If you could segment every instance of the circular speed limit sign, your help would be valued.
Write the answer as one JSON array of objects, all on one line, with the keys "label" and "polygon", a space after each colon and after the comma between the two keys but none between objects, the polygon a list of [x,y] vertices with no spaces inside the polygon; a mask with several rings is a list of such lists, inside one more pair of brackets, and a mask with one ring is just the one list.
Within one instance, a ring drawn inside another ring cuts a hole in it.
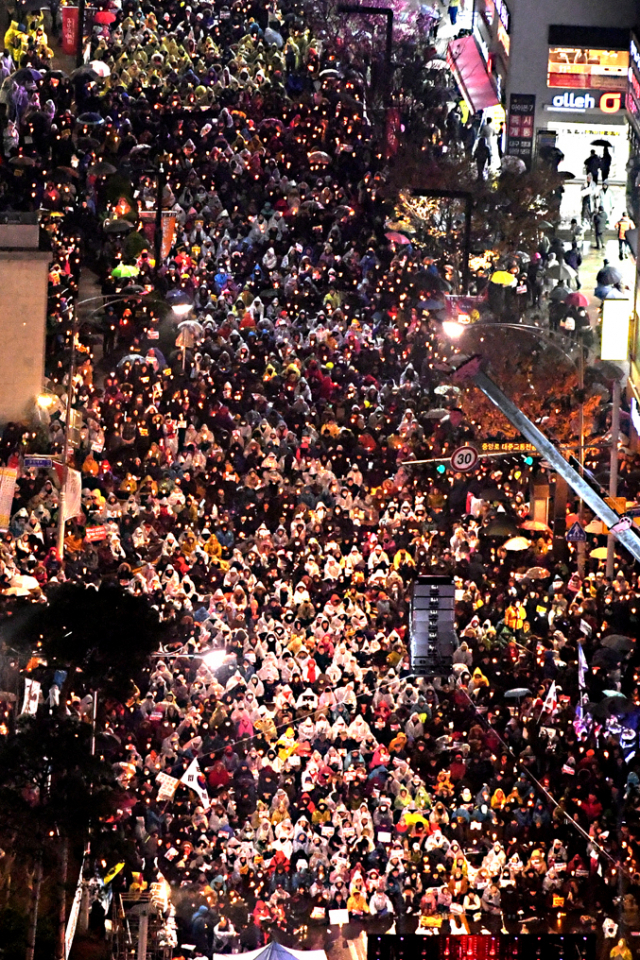
[{"label": "circular speed limit sign", "polygon": [[460,472],[466,472],[474,469],[480,459],[477,450],[473,447],[468,445],[459,447],[452,453],[450,463],[453,470]]}]

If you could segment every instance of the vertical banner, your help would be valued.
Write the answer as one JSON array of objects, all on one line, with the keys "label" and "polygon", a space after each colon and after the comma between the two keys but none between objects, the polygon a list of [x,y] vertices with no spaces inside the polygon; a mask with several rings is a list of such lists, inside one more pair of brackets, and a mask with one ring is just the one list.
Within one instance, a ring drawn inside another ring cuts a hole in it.
[{"label": "vertical banner", "polygon": [[176,226],[177,222],[175,213],[171,211],[163,211],[162,218],[162,241],[161,254],[163,261],[168,257],[175,241],[176,233]]},{"label": "vertical banner", "polygon": [[388,159],[394,156],[398,152],[401,129],[401,119],[399,110],[394,107],[390,107],[386,113],[385,159]]},{"label": "vertical banner", "polygon": [[517,157],[525,163],[529,170],[531,166],[533,151],[535,114],[536,96],[531,94],[518,94],[512,93],[510,97],[508,118],[506,154]]},{"label": "vertical banner", "polygon": [[41,688],[40,682],[25,677],[25,685],[23,707],[19,716],[36,716]]},{"label": "vertical banner", "polygon": [[4,531],[8,529],[11,516],[11,509],[14,496],[17,477],[17,468],[13,466],[7,466],[0,469],[0,531]]},{"label": "vertical banner", "polygon": [[65,960],[68,960],[75,934],[80,913],[83,890],[83,881],[84,857],[80,869],[78,881],[74,895],[73,903],[69,912],[65,935]]},{"label": "vertical banner", "polygon": [[62,28],[62,49],[64,54],[75,56],[77,50],[78,38],[79,11],[77,6],[66,6],[61,8]]},{"label": "vertical banner", "polygon": [[[162,211],[162,239],[161,256],[163,260],[167,258],[175,241],[177,224],[176,214],[172,211]],[[156,210],[142,211],[140,216],[143,226],[142,234],[150,245],[152,252],[154,247]]]},{"label": "vertical banner", "polygon": [[65,488],[65,501],[64,520],[77,516],[82,513],[82,502],[81,498],[82,488],[82,478],[80,472],[68,467]]}]

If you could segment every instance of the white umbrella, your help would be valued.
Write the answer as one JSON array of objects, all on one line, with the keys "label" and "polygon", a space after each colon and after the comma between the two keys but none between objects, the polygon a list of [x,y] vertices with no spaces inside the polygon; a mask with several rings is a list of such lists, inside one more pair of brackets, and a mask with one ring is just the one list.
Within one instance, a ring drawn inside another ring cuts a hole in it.
[{"label": "white umbrella", "polygon": [[178,334],[175,341],[177,346],[183,348],[192,348],[204,338],[204,328],[198,321],[192,320],[186,320],[179,324],[178,329]]},{"label": "white umbrella", "polygon": [[575,279],[578,273],[566,262],[556,262],[547,268],[546,273],[548,277],[562,281],[571,281]]},{"label": "white umbrella", "polygon": [[501,162],[501,167],[504,172],[519,174],[526,172],[526,165],[523,160],[515,156],[509,155],[504,155]]},{"label": "white umbrella", "polygon": [[96,60],[89,63],[89,67],[99,76],[104,79],[110,75],[111,71],[110,67],[103,61]]}]

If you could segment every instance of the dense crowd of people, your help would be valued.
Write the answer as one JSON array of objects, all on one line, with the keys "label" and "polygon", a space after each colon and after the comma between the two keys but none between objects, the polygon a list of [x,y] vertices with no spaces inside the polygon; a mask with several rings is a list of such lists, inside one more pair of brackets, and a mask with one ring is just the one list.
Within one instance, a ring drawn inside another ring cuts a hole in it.
[{"label": "dense crowd of people", "polygon": [[[443,293],[456,288],[456,267],[419,243],[388,238],[390,212],[375,117],[369,116],[370,49],[345,46],[297,4],[124,3],[93,26],[91,62],[69,79],[51,68],[51,53],[40,17],[11,26],[3,60],[3,202],[38,204],[55,253],[50,282],[48,348],[51,402],[35,442],[12,424],[2,437],[3,453],[63,449],[66,390],[83,418],[70,463],[82,476],[81,510],[68,522],[63,558],[54,547],[60,481],[45,471],[22,469],[0,561],[4,597],[29,590],[36,597],[63,580],[114,581],[156,605],[171,635],[129,704],[101,708],[114,774],[128,797],[117,828],[131,841],[129,857],[111,885],[138,894],[164,878],[172,890],[167,941],[192,945],[196,956],[260,946],[273,934],[290,942],[323,942],[333,910],[345,910],[352,922],[426,933],[568,928],[624,937],[640,923],[636,655],[638,574],[622,552],[612,581],[593,558],[579,577],[574,553],[559,557],[548,528],[531,516],[530,489],[536,467],[514,458],[487,461],[470,477],[410,463],[444,456],[475,433],[457,408],[439,334]],[[415,575],[433,572],[454,577],[459,644],[450,676],[431,680],[412,676],[409,654],[410,594]],[[441,71],[429,70],[429,34],[416,51],[414,78],[439,92],[440,107],[430,115],[432,143],[460,134]],[[132,228],[155,205],[155,177],[147,169],[156,151],[164,155],[168,248],[156,263],[154,239]],[[81,264],[98,271],[106,308],[73,326]],[[634,499],[638,468],[631,456],[623,465],[621,490]],[[72,386],[68,381],[70,338],[77,337],[78,362]],[[504,541],[517,532],[528,539],[515,554]],[[162,304],[193,308],[178,320]]]}]

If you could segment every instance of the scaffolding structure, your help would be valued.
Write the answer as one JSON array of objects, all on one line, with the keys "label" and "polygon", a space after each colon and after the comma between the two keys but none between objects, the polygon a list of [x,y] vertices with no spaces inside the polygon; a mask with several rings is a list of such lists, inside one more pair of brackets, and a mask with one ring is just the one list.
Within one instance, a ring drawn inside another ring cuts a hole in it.
[{"label": "scaffolding structure", "polygon": [[115,895],[112,902],[111,915],[112,960],[172,960],[174,941],[171,919],[152,895],[128,893]]}]

